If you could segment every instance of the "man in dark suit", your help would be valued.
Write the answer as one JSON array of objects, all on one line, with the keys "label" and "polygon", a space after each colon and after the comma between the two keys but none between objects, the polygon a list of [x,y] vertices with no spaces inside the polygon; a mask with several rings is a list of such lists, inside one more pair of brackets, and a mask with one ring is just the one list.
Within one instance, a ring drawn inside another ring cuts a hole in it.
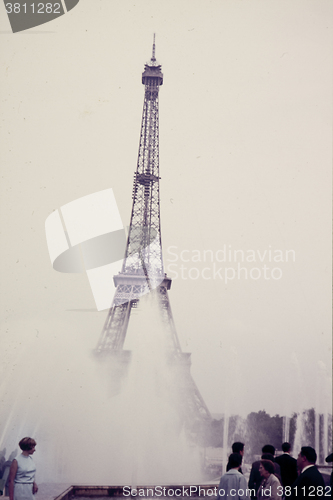
[{"label": "man in dark suit", "polygon": [[280,465],[281,473],[282,484],[285,488],[287,486],[291,486],[296,480],[298,476],[297,469],[297,460],[290,456],[291,445],[285,441],[282,445],[283,454],[275,458],[275,462]]},{"label": "man in dark suit", "polygon": [[291,487],[291,495],[289,498],[312,500],[319,500],[325,498],[325,485],[324,480],[321,474],[318,470],[315,464],[317,457],[315,450],[312,447],[306,446],[302,447],[297,459],[297,464],[300,474]]},{"label": "man in dark suit", "polygon": [[[259,471],[260,461],[255,461],[257,462],[253,462],[248,484],[249,489],[253,490],[254,489],[256,494],[262,481],[262,477]],[[274,461],[275,447],[272,445],[265,445],[262,449],[262,454],[261,458],[271,460],[274,464],[275,471],[274,473],[278,478],[281,482],[281,475],[280,466]],[[256,495],[251,495],[252,500],[253,499],[257,498]]]}]

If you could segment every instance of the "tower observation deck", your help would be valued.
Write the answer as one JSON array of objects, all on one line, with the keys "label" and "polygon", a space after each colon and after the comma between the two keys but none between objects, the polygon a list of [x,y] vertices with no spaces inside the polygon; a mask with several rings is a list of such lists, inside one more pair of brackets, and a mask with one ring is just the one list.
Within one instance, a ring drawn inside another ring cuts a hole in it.
[{"label": "tower observation deck", "polygon": [[177,381],[177,388],[181,395],[177,398],[185,425],[192,429],[201,423],[211,421],[211,415],[190,373],[190,353],[183,353],[180,345],[173,318],[168,296],[172,280],[165,274],[163,265],[160,218],[159,125],[159,90],[163,83],[163,74],[155,56],[155,34],[151,59],[144,67],[142,82],[144,86],[144,98],[137,166],[134,176],[132,197],[133,202],[126,249],[121,272],[113,278],[116,289],[112,304],[110,308],[95,352],[99,356],[117,367],[116,371],[121,377],[126,375],[126,366],[130,359],[131,353],[123,349],[132,309],[137,306],[142,296],[153,291],[158,297],[157,303],[163,325],[167,333],[168,364],[172,365]]}]

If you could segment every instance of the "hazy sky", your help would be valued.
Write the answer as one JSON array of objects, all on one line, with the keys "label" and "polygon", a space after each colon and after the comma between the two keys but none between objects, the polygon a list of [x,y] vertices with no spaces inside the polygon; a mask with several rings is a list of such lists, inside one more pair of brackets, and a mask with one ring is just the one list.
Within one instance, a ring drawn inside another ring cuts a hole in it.
[{"label": "hazy sky", "polygon": [[[264,409],[271,414],[285,414],[314,406],[323,412],[331,406],[331,270],[332,2],[328,0],[218,0],[145,1],[81,0],[73,10],[59,19],[26,32],[12,34],[5,14],[1,20],[1,157],[1,296],[2,330],[1,351],[3,408],[10,412],[23,378],[34,387],[35,399],[56,379],[66,398],[71,397],[65,375],[75,357],[76,378],[71,380],[73,394],[80,385],[80,376],[89,381],[91,367],[90,352],[96,345],[107,313],[94,311],[94,300],[85,275],[62,274],[52,270],[46,245],[44,223],[49,214],[63,204],[109,187],[113,189],[124,225],[129,224],[133,175],[136,166],[143,99],[142,71],[151,54],[152,36],[156,31],[156,57],[161,64],[165,82],[160,90],[160,148],[162,237],[165,268],[173,281],[169,296],[182,349],[192,353],[192,374],[211,412],[247,413]],[[227,251],[242,250],[248,261],[235,260]],[[238,263],[243,269],[238,280]]]}]

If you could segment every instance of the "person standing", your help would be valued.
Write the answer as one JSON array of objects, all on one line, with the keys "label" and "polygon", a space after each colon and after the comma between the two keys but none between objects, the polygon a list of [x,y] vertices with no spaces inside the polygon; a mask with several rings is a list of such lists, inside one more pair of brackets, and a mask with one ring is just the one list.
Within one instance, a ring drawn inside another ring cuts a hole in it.
[{"label": "person standing", "polygon": [[[238,442],[234,442],[232,445],[232,452],[235,453],[239,453],[243,460],[244,452],[244,443]],[[227,473],[230,469],[229,461],[226,468]],[[242,473],[244,473],[243,472],[240,466],[239,468],[239,472]],[[242,459],[241,462],[242,464]]]},{"label": "person standing", "polygon": [[[248,485],[251,490],[255,490],[256,495],[251,495],[252,500],[257,498],[257,492],[260,485],[262,481],[262,477],[259,471],[260,464],[260,460],[253,462],[250,474]],[[281,473],[279,464],[276,463],[274,459],[275,449],[273,445],[268,444],[263,446],[261,459],[271,460],[274,465],[274,473],[280,481],[281,478]]]},{"label": "person standing", "polygon": [[275,470],[274,463],[270,460],[266,460],[264,459],[260,461],[259,471],[262,479],[262,481],[257,492],[257,496],[258,500],[281,500],[282,492],[282,488],[281,484],[279,480],[275,475]]},{"label": "person standing", "polygon": [[302,447],[297,459],[297,464],[300,474],[291,487],[291,494],[289,499],[300,499],[319,500],[325,498],[325,483],[321,474],[318,470],[315,464],[317,457],[316,451],[311,447],[305,446]]},{"label": "person standing", "polygon": [[297,460],[290,456],[291,445],[287,442],[282,444],[282,448],[283,454],[275,458],[275,462],[279,464],[281,471],[281,478],[283,487],[290,486],[295,482],[298,476],[297,469]]},{"label": "person standing", "polygon": [[247,487],[247,483],[245,477],[239,471],[241,463],[242,457],[239,453],[232,453],[229,457],[228,461],[229,467],[229,471],[225,473],[222,477],[220,481],[218,492],[217,500],[249,500],[248,492]]},{"label": "person standing", "polygon": [[25,437],[18,443],[23,453],[13,460],[9,472],[8,480],[9,500],[34,500],[34,494],[37,493],[38,489],[37,485],[34,480],[35,478],[36,467],[31,455],[35,452],[36,441],[29,437]]}]

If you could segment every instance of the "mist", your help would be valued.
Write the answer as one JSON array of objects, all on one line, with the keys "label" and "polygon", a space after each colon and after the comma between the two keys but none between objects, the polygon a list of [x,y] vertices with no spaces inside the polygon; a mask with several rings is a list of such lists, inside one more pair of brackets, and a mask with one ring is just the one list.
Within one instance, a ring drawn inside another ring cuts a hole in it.
[{"label": "mist", "polygon": [[[126,375],[115,381],[119,375],[112,357],[98,358],[94,356],[91,343],[78,332],[72,332],[57,323],[52,326],[55,334],[52,338],[25,325],[26,340],[18,351],[12,368],[4,381],[2,399],[10,409],[1,438],[1,445],[11,450],[17,447],[18,440],[25,435],[33,436],[37,442],[37,452],[34,457],[40,482],[65,482],[89,484],[165,484],[175,482],[190,482],[200,477],[201,449],[188,439],[182,420],[181,409],[177,407],[181,396],[177,391],[181,384],[167,361],[168,347],[168,331],[161,323],[156,296],[152,294],[142,298],[132,315],[124,348],[131,348],[131,358]],[[19,336],[24,324],[16,323],[16,334]],[[115,395],[115,387],[121,390]]]}]

